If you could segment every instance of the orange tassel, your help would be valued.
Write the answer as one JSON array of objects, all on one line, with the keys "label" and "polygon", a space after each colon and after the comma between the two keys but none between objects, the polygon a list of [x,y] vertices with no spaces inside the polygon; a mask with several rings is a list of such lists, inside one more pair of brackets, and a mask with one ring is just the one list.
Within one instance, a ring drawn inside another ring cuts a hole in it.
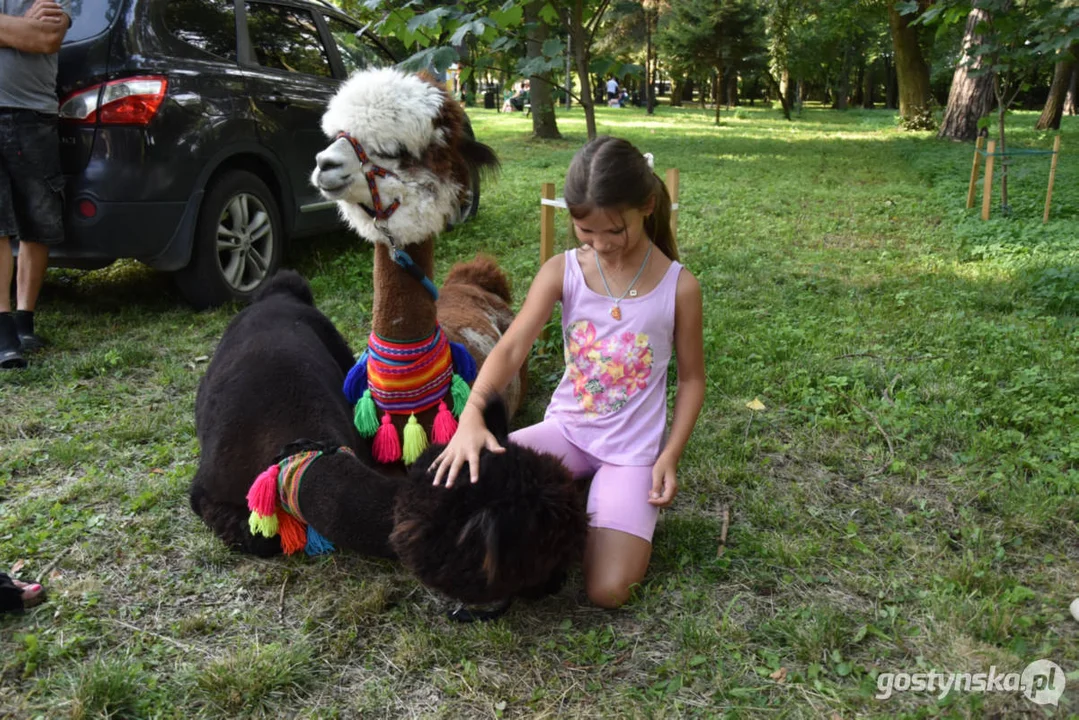
[{"label": "orange tassel", "polygon": [[305,525],[289,513],[283,511],[278,514],[279,526],[278,530],[281,540],[282,549],[285,554],[290,555],[303,550],[307,542]]}]

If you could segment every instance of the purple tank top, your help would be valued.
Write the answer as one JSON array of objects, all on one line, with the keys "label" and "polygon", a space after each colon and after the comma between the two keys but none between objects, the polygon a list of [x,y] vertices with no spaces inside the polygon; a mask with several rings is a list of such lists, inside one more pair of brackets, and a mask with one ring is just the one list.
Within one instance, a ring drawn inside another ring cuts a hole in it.
[{"label": "purple tank top", "polygon": [[546,411],[545,419],[556,421],[569,441],[603,462],[618,465],[652,465],[658,456],[665,432],[667,403],[667,373],[673,350],[677,281],[682,265],[674,261],[657,286],[644,295],[620,301],[621,319],[616,320],[610,316],[613,300],[588,288],[574,249],[566,253],[561,303],[566,369]]}]

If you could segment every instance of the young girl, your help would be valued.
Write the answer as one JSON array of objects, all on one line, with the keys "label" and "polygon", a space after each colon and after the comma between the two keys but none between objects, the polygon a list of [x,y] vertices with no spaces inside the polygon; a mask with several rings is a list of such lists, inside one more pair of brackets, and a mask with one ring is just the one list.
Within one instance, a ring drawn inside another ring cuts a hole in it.
[{"label": "young girl", "polygon": [[[614,609],[628,600],[632,586],[643,579],[650,560],[652,536],[660,508],[670,505],[677,493],[676,468],[702,406],[705,388],[702,329],[702,303],[699,282],[678,263],[670,228],[671,202],[663,181],[653,172],[650,160],[625,140],[600,136],[576,154],[567,173],[564,194],[581,247],[548,260],[537,275],[518,315],[482,366],[452,441],[431,465],[436,486],[446,477],[448,487],[467,461],[472,482],[477,482],[480,450],[504,451],[482,422],[483,399],[503,390],[518,372],[557,303],[561,301],[566,370],[541,423],[510,434],[513,442],[559,456],[577,477],[594,473],[587,506],[591,524],[583,564],[588,597],[597,605]],[[665,438],[667,369],[673,352],[677,357],[677,393],[669,436]]]}]

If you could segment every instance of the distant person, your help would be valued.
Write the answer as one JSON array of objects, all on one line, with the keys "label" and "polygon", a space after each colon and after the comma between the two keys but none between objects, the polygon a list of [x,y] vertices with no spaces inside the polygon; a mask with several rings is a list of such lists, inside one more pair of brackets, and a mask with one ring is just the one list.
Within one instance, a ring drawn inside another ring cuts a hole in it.
[{"label": "distant person", "polygon": [[608,101],[617,99],[619,95],[619,84],[615,78],[611,77],[606,84]]},{"label": "distant person", "polygon": [[[56,89],[58,51],[70,23],[70,0],[0,0],[0,67],[0,289],[0,369],[26,368],[25,354],[41,348],[44,343],[35,332],[34,312],[48,264],[49,246],[63,241],[63,176],[59,159],[58,100]],[[19,242],[16,300],[16,310],[13,314],[9,290],[16,263],[8,246],[12,239]]]}]

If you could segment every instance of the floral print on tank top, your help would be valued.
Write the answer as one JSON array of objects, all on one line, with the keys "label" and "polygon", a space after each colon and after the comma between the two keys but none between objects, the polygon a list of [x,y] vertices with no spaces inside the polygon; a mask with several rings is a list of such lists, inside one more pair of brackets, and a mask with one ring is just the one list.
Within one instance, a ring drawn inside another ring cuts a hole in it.
[{"label": "floral print on tank top", "polygon": [[565,339],[565,354],[568,378],[572,383],[575,398],[587,415],[592,417],[613,413],[624,407],[631,397],[647,387],[653,364],[653,351],[647,334],[625,331],[599,338],[595,327],[591,321],[578,321],[568,327]]}]

